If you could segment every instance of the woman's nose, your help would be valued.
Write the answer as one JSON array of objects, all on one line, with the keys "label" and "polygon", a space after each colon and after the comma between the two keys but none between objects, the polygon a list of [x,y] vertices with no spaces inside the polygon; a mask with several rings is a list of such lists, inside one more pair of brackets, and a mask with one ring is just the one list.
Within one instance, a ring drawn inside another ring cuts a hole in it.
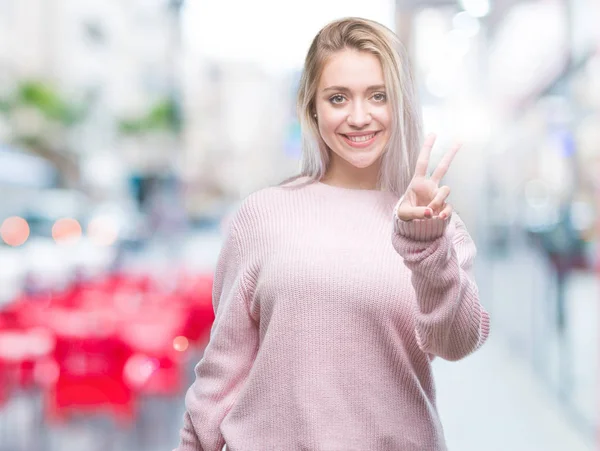
[{"label": "woman's nose", "polygon": [[358,103],[352,108],[347,118],[347,121],[349,125],[356,127],[363,127],[369,124],[372,119],[371,115],[362,104]]}]

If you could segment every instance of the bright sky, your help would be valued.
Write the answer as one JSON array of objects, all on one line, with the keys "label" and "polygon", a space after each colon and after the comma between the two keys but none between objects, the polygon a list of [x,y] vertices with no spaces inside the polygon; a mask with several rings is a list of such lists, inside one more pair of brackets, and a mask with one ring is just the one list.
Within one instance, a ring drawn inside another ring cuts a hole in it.
[{"label": "bright sky", "polygon": [[394,0],[304,0],[300,1],[278,0],[220,0],[216,1],[188,0],[185,4],[183,23],[186,46],[196,54],[230,60],[235,59],[257,61],[272,70],[284,70],[301,68],[305,54],[314,35],[329,21],[346,16],[358,16],[376,20],[394,30]]}]

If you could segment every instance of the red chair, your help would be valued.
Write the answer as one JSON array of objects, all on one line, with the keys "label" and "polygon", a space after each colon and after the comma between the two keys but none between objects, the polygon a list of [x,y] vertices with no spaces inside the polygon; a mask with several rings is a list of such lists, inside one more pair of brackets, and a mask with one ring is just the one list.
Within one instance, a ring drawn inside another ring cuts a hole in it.
[{"label": "red chair", "polygon": [[0,361],[0,408],[6,403],[9,397],[8,384],[8,372],[4,363],[4,362]]},{"label": "red chair", "polygon": [[[8,399],[9,395],[9,372],[6,363],[3,358],[0,358],[0,409],[4,403],[5,404]],[[0,334],[6,326],[5,320],[0,316]]]},{"label": "red chair", "polygon": [[210,275],[203,275],[191,280],[186,280],[181,288],[179,293],[187,310],[187,320],[184,328],[183,335],[188,338],[193,345],[198,346],[202,346],[207,339],[214,320],[214,311],[212,303],[212,297],[213,277]]},{"label": "red chair", "polygon": [[[35,384],[35,369],[38,361],[48,357],[54,351],[55,339],[50,331],[37,325],[33,317],[27,317],[26,312],[27,305],[23,302],[15,302],[0,313],[0,363],[3,368],[4,378],[3,385],[7,387],[28,389]],[[32,307],[31,312],[36,310]]]},{"label": "red chair", "polygon": [[[181,392],[185,381],[184,374],[184,359],[188,341],[182,334],[186,312],[170,297],[162,296],[164,305],[157,304],[153,305],[147,304],[138,312],[124,318],[124,323],[119,329],[119,336],[134,352],[125,366],[125,378],[133,389],[139,394],[168,395],[175,395]],[[158,298],[153,301],[158,303]]]},{"label": "red chair", "polygon": [[[123,377],[123,370],[131,352],[130,348],[114,334],[114,326],[107,317],[98,316],[97,312],[79,311],[62,311],[57,309],[52,313],[57,339],[54,360],[58,368],[58,373],[55,383],[48,387],[45,398],[46,404],[46,414],[51,421],[65,420],[70,413],[77,412],[89,413],[108,412],[121,422],[131,423],[135,415],[134,398],[133,392]],[[57,323],[62,323],[62,329],[56,329]]]},{"label": "red chair", "polygon": [[153,357],[143,354],[134,354],[128,361],[125,367],[124,374],[125,379],[133,390],[140,395],[149,395],[172,396],[178,395],[184,387],[185,378],[184,371],[184,366],[181,359],[165,355],[159,358]]}]

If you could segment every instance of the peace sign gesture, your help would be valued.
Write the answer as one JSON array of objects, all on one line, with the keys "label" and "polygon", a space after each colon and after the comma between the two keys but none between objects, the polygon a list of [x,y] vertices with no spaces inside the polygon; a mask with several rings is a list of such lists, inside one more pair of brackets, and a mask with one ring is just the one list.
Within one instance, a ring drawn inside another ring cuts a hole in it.
[{"label": "peace sign gesture", "polygon": [[429,134],[426,139],[421,150],[416,166],[415,173],[404,195],[401,203],[396,210],[398,218],[405,221],[416,219],[429,219],[435,217],[442,219],[449,217],[453,208],[445,202],[450,193],[450,187],[438,185],[448,170],[453,159],[460,148],[460,144],[454,145],[444,156],[430,178],[427,178],[427,172],[431,151],[436,138],[435,134]]}]

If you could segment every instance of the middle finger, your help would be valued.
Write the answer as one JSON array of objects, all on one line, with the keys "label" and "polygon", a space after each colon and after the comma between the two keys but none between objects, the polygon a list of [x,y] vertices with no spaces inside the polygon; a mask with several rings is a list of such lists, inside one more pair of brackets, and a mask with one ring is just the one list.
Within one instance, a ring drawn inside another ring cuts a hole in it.
[{"label": "middle finger", "polygon": [[436,139],[436,135],[432,133],[427,136],[423,145],[416,164],[415,171],[415,175],[425,177],[427,172],[431,151]]},{"label": "middle finger", "polygon": [[449,169],[450,165],[456,154],[461,147],[461,143],[456,143],[443,157],[434,171],[430,179],[435,183],[439,183],[445,175]]}]

